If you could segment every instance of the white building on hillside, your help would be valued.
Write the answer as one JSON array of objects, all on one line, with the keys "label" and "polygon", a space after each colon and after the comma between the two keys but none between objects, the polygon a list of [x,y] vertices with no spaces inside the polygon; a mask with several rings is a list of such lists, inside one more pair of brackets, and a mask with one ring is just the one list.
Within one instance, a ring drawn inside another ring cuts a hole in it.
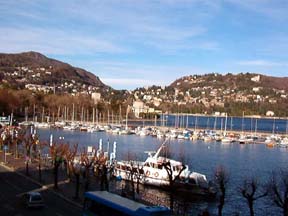
[{"label": "white building on hillside", "polygon": [[95,104],[99,101],[101,100],[101,94],[96,92],[93,92],[91,95],[91,97]]},{"label": "white building on hillside", "polygon": [[149,109],[149,108],[150,107],[146,106],[145,105],[142,101],[138,100],[133,102],[132,111],[134,112],[135,116],[135,117],[139,118],[140,117],[140,113],[147,113]]}]

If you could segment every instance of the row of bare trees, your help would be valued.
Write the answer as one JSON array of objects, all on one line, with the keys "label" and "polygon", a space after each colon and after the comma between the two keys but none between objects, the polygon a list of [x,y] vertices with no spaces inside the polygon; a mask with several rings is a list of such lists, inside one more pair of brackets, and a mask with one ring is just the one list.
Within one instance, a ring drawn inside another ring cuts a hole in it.
[{"label": "row of bare trees", "polygon": [[[250,212],[250,216],[255,216],[255,211],[254,207],[256,201],[264,197],[268,196],[274,205],[282,209],[282,216],[288,216],[288,170],[282,170],[279,173],[273,172],[270,179],[267,183],[263,184],[255,177],[251,177],[244,180],[242,184],[239,188],[239,192],[246,201]],[[215,174],[215,185],[218,190],[218,196],[219,200],[218,207],[218,215],[220,216],[223,214],[223,210],[227,197],[227,188],[229,188],[229,181],[230,179],[229,174],[226,169],[222,165],[216,169]]]},{"label": "row of bare trees", "polygon": [[[5,144],[5,146],[9,145],[9,150],[15,157],[15,159],[21,158],[19,155],[19,148],[23,149],[21,153],[25,163],[25,171],[26,175],[31,175],[30,170],[30,164],[37,164],[38,170],[38,179],[41,183],[43,181],[42,172],[44,163],[48,164],[53,171],[54,181],[54,188],[58,190],[58,179],[60,166],[64,166],[66,171],[68,182],[71,182],[72,178],[75,177],[75,198],[79,198],[80,177],[82,177],[84,181],[84,191],[89,190],[90,180],[91,175],[93,174],[98,176],[100,180],[100,187],[103,189],[109,189],[107,176],[108,170],[107,158],[105,157],[103,152],[97,152],[95,147],[90,155],[85,147],[79,148],[78,144],[71,145],[68,143],[60,143],[54,142],[49,144],[44,141],[40,141],[39,136],[36,134],[27,133],[27,130],[13,127],[1,128],[0,135],[5,134],[0,138],[1,150]],[[43,152],[47,152],[50,157],[43,157]]]},{"label": "row of bare trees", "polygon": [[[267,183],[263,184],[255,177],[252,177],[244,179],[241,185],[237,187],[236,193],[243,197],[249,209],[250,216],[255,216],[255,202],[265,197],[271,198],[271,207],[273,204],[282,209],[283,215],[288,216],[288,171],[283,170],[278,173],[272,173],[271,178]],[[217,192],[217,203],[218,215],[222,216],[225,205],[228,198],[227,193],[230,189],[230,174],[224,166],[218,166],[214,172],[214,177],[212,185],[213,185]],[[176,211],[175,204],[179,204],[178,196],[176,201],[177,183],[180,179],[181,173],[185,170],[186,166],[183,162],[182,166],[176,177],[173,173],[171,164],[169,160],[162,164],[167,173],[169,180],[168,190],[170,203],[170,209]],[[132,198],[135,199],[135,192],[139,194],[139,183],[141,178],[145,178],[145,174],[142,167],[133,160],[131,153],[128,153],[127,157],[130,162],[130,167],[128,167],[129,182],[132,194]],[[183,193],[181,201],[185,211],[188,211],[187,205],[183,203],[187,201],[187,196],[186,198]],[[171,156],[171,149],[167,148],[166,156]],[[137,189],[135,191],[135,184]]]}]

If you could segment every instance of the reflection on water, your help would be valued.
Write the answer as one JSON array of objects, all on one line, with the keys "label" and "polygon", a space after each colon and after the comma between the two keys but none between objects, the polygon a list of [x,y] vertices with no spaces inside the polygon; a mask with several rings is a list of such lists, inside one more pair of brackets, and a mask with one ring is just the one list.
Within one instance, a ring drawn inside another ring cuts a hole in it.
[{"label": "reflection on water", "polygon": [[[172,150],[174,159],[183,160],[189,165],[190,169],[205,174],[209,180],[213,179],[215,168],[221,164],[230,172],[230,178],[227,201],[224,207],[224,212],[228,214],[237,211],[244,215],[249,214],[247,205],[239,192],[239,187],[247,177],[257,177],[263,183],[267,182],[273,171],[286,168],[288,162],[287,149],[281,148],[268,148],[263,144],[252,144],[240,145],[236,143],[227,144],[223,144],[216,142],[191,141],[181,140],[169,140],[170,149]],[[106,149],[108,141],[111,145],[115,140],[117,143],[117,151],[116,156],[118,160],[125,159],[129,151],[132,154],[139,160],[145,160],[147,156],[145,151],[156,151],[163,141],[152,137],[141,137],[134,135],[115,135],[107,133],[90,133],[75,131],[53,130],[39,130],[40,139],[48,141],[51,133],[52,133],[56,142],[57,139],[61,142],[69,142],[70,144],[79,143],[79,146],[85,146],[92,145],[98,147],[99,138],[103,140],[103,148]],[[255,202],[256,215],[272,215],[270,214],[279,215],[279,209],[274,208],[268,198]],[[212,208],[216,213],[216,205],[210,202],[196,202],[196,206],[203,208],[207,207]],[[158,190],[154,189],[150,189],[145,192],[159,195],[164,195]],[[65,138],[60,140],[59,137]]]}]

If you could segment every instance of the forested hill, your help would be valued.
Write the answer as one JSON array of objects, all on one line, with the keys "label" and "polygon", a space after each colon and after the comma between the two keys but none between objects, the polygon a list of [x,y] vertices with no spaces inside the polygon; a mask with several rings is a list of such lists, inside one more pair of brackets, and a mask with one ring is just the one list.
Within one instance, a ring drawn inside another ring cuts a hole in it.
[{"label": "forested hill", "polygon": [[211,73],[203,75],[191,75],[182,77],[176,80],[167,87],[154,86],[147,88],[138,88],[133,93],[136,98],[140,100],[165,112],[206,113],[211,114],[216,111],[226,112],[232,115],[241,116],[244,110],[247,115],[266,115],[266,111],[273,111],[278,116],[287,116],[288,98],[288,77],[274,77],[251,73],[247,73],[233,74],[229,73],[224,75],[222,74]]},{"label": "forested hill", "polygon": [[275,77],[252,73],[247,73],[233,74],[229,73],[225,75],[210,73],[212,74],[198,75],[193,75],[182,77],[174,81],[170,86],[178,88],[182,90],[186,90],[192,87],[204,87],[210,86],[214,88],[230,89],[239,90],[251,90],[256,87],[265,90],[274,89],[288,91],[288,77]]},{"label": "forested hill", "polygon": [[17,54],[6,54],[0,53],[0,80],[15,86],[22,87],[26,84],[50,85],[57,86],[72,82],[76,85],[83,85],[97,87],[108,87],[98,77],[91,73],[83,69],[75,67],[57,60],[49,58],[39,53],[31,51],[32,52],[25,52]]}]

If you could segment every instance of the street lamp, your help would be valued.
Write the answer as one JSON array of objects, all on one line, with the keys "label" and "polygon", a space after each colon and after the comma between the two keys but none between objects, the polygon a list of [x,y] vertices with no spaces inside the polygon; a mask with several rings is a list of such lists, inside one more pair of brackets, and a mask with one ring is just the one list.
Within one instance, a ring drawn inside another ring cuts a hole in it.
[{"label": "street lamp", "polygon": [[6,145],[5,144],[3,150],[4,148],[4,162],[6,165],[7,161],[6,158],[7,160],[6,156],[7,158],[6,153],[8,149],[8,146]]}]

